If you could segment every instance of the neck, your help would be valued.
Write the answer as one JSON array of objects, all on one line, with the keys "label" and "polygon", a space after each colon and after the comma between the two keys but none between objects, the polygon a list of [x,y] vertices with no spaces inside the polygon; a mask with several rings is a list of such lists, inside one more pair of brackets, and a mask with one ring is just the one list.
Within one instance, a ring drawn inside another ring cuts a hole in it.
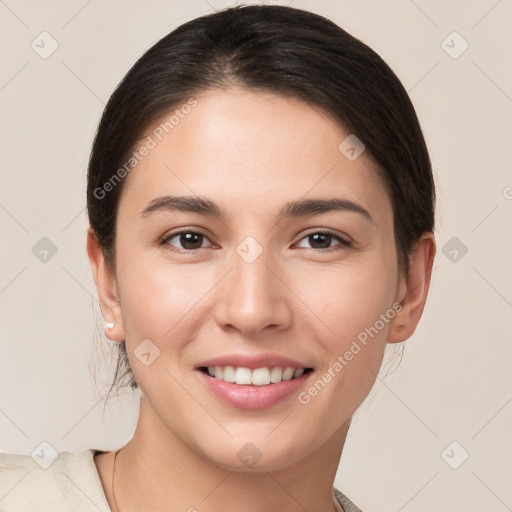
[{"label": "neck", "polygon": [[301,460],[284,468],[273,471],[234,471],[222,468],[196,452],[175,436],[158,420],[151,407],[142,395],[140,406],[139,419],[133,438],[122,449],[117,458],[115,470],[115,495],[119,509],[113,512],[126,512],[150,510],[171,512],[184,511],[218,512],[232,509],[234,503],[240,506],[243,499],[243,509],[247,512],[261,512],[271,510],[279,510],[283,512],[317,512],[334,511],[332,488],[350,422],[346,422],[324,445]]}]

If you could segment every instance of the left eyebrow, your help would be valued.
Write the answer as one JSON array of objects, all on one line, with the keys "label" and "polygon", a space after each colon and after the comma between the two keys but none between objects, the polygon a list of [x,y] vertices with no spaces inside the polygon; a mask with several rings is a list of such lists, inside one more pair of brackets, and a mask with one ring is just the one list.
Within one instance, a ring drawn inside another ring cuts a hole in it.
[{"label": "left eyebrow", "polygon": [[367,210],[357,203],[348,199],[342,198],[330,198],[328,199],[310,199],[293,201],[286,204],[278,214],[278,218],[289,217],[310,216],[330,212],[342,211],[356,213],[363,215],[369,222],[374,223],[372,216]]},{"label": "left eyebrow", "polygon": [[[311,216],[329,212],[341,211],[357,213],[365,217],[369,222],[374,223],[372,216],[366,209],[357,203],[348,199],[342,198],[330,198],[328,199],[305,199],[288,202],[278,213],[278,219],[285,217],[294,217]],[[213,216],[219,219],[225,219],[227,214],[214,202],[206,198],[198,196],[162,196],[154,199],[148,204],[140,214],[140,217],[146,217],[151,213],[158,210],[192,212]]]}]

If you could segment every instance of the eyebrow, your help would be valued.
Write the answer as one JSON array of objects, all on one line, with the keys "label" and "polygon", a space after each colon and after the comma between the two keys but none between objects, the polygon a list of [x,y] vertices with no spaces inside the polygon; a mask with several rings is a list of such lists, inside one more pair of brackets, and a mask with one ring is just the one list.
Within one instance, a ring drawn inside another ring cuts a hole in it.
[{"label": "eyebrow", "polygon": [[[284,218],[310,216],[330,212],[338,212],[336,211],[358,213],[365,217],[369,222],[374,223],[372,216],[366,209],[357,203],[348,199],[342,198],[330,198],[326,199],[303,199],[289,202],[285,204],[278,214],[278,219]],[[151,213],[157,211],[172,211],[193,212],[213,216],[219,219],[226,219],[225,212],[215,203],[203,197],[197,196],[169,196],[156,197],[148,204],[140,214],[140,217],[145,218]]]}]

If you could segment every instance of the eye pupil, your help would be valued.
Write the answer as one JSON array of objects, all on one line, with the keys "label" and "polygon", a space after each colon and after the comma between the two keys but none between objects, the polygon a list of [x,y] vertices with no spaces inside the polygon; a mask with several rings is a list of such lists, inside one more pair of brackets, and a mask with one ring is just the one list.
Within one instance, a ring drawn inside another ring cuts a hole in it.
[{"label": "eye pupil", "polygon": [[[309,238],[315,240],[313,241],[312,246],[317,243],[320,243],[321,247],[314,247],[315,248],[322,248],[329,247],[331,241],[332,235],[324,233],[317,233],[310,235]],[[320,242],[318,242],[318,238],[323,239],[323,244],[321,239]],[[325,245],[325,240],[327,237],[327,245]]]},{"label": "eye pupil", "polygon": [[[202,237],[203,235],[196,233],[184,233],[180,235],[180,242],[183,248],[185,249],[192,250],[196,248],[198,248],[193,245],[198,243],[197,242],[198,237]],[[199,243],[199,247],[203,244]],[[190,243],[193,246],[189,246]]]}]

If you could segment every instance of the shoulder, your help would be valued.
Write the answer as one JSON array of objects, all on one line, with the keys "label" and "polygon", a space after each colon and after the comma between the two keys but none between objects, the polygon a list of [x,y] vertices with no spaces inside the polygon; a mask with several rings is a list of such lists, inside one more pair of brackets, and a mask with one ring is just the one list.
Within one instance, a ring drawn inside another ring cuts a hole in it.
[{"label": "shoulder", "polygon": [[333,492],[336,499],[343,509],[344,512],[363,512],[357,505],[352,502],[349,498],[336,488],[333,488]]},{"label": "shoulder", "polygon": [[49,458],[44,457],[44,451],[41,451],[41,457],[21,454],[0,453],[0,497],[2,497],[2,511],[7,512],[17,512],[21,510],[63,512],[81,511],[110,512],[95,465],[93,457],[96,450],[88,449],[77,453],[65,452],[60,452]]}]

